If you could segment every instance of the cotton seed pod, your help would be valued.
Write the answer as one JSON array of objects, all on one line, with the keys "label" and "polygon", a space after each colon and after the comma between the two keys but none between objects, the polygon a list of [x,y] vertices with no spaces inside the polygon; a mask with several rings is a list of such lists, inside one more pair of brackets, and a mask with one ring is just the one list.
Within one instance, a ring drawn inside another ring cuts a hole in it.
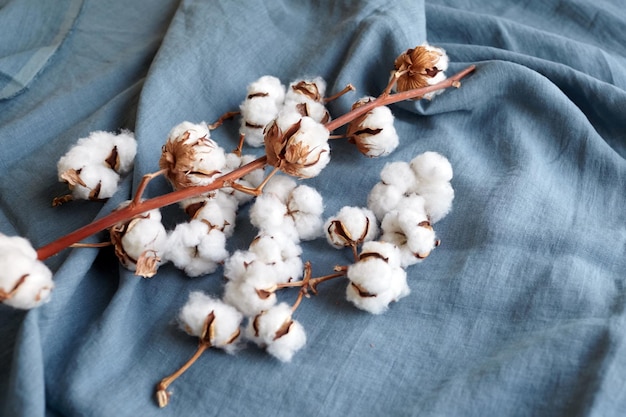
[{"label": "cotton seed pod", "polygon": [[166,176],[176,190],[193,186],[200,186],[210,184],[221,172],[226,162],[224,151],[210,137],[209,130],[205,123],[195,124],[188,122],[183,122],[172,129],[165,144],[162,148],[162,152],[159,164],[160,168],[166,170]]},{"label": "cotton seed pod", "polygon": [[263,145],[263,130],[265,126],[276,117],[283,103],[285,95],[285,88],[280,82],[278,78],[271,76],[263,76],[248,86],[246,99],[240,104],[241,118],[240,134],[244,134],[246,143],[254,147],[258,147]]},{"label": "cotton seed pod", "polygon": [[292,318],[292,314],[291,307],[285,303],[280,303],[267,310],[263,311],[252,318],[246,327],[246,337],[254,342],[261,347],[265,347],[267,352],[278,359],[284,362],[289,362],[292,358],[294,354],[306,344],[306,335],[301,324]]},{"label": "cotton seed pod", "polygon": [[[399,143],[399,139],[393,123],[395,118],[387,106],[379,106],[358,117],[347,125],[346,135],[349,142],[355,144],[358,150],[363,154],[369,157],[375,157],[386,156],[395,150]],[[366,97],[359,100],[353,104],[352,109],[355,109],[375,99],[372,97]]]},{"label": "cotton seed pod", "polygon": [[375,238],[378,233],[378,225],[374,213],[370,210],[365,208],[345,206],[336,215],[329,218],[324,225],[325,236],[329,244],[337,249],[357,245]]},{"label": "cotton seed pod", "polygon": [[[76,170],[72,169],[67,170],[59,175],[59,180],[68,184],[71,194],[70,199],[100,201],[111,197],[117,190],[118,184],[120,177],[115,171],[102,165],[93,164],[85,166]],[[58,202],[64,202],[63,198],[54,201],[52,205],[57,205]]]},{"label": "cotton seed pod", "polygon": [[183,330],[189,334],[200,338],[201,342],[206,344],[212,347],[224,349],[227,353],[234,353],[236,346],[236,342],[241,334],[240,326],[243,319],[243,315],[233,307],[218,299],[213,298],[199,291],[195,291],[190,293],[188,301],[179,313],[178,320]]},{"label": "cotton seed pod", "polygon": [[329,113],[324,104],[324,96],[326,88],[326,82],[320,77],[316,77],[311,79],[303,79],[292,82],[289,86],[286,93],[282,112],[296,113],[301,117],[310,117],[316,121],[323,124],[328,122],[331,118]]},{"label": "cotton seed pod", "polygon": [[399,265],[399,257],[398,248],[391,243],[378,241],[371,241],[365,243],[359,257],[358,261],[348,267],[347,276],[350,281],[346,289],[346,298],[358,308],[374,314],[379,314],[385,311],[390,303],[404,297],[409,294],[410,290],[406,281],[406,272]]},{"label": "cotton seed pod", "polygon": [[275,120],[266,127],[265,138],[265,147],[268,164],[277,168],[290,175],[302,178],[310,178],[318,175],[330,160],[329,131],[321,124],[308,117],[303,117],[284,131]]},{"label": "cotton seed pod", "polygon": [[109,229],[110,237],[116,255],[122,265],[129,270],[134,271],[135,275],[149,278],[155,275],[162,262],[162,258],[167,246],[167,232],[161,222],[161,214],[157,208],[135,217],[130,220],[118,223]]},{"label": "cotton seed pod", "polygon": [[448,57],[446,53],[443,49],[431,46],[427,42],[422,45],[409,49],[397,57],[394,63],[395,73],[402,72],[404,73],[399,77],[395,88],[399,92],[420,88],[438,83],[446,78],[444,72],[448,67]]},{"label": "cotton seed pod", "polygon": [[311,240],[319,237],[322,233],[322,229],[323,221],[322,216],[324,207],[322,195],[314,188],[306,185],[299,185],[290,192],[287,202],[287,215],[292,218],[300,240]]},{"label": "cotton seed pod", "polygon": [[52,273],[42,262],[37,259],[37,253],[28,240],[17,236],[7,236],[0,233],[0,302],[18,309],[31,309],[49,301],[54,285],[52,278]]},{"label": "cotton seed pod", "polygon": [[401,266],[406,267],[422,261],[429,256],[432,250],[439,244],[431,224],[428,220],[423,212],[418,212],[411,210],[403,210],[397,209],[386,214],[381,223],[382,233],[380,239],[394,244],[400,249],[401,257]]},{"label": "cotton seed pod", "polygon": [[209,274],[214,272],[218,267],[228,256],[228,252],[225,248],[226,244],[226,235],[221,231],[214,228],[210,228],[208,224],[200,220],[192,220],[188,222],[178,224],[168,237],[168,248],[163,257],[170,261],[178,268],[184,271],[188,276],[193,277]]},{"label": "cotton seed pod", "polygon": [[58,161],[57,166],[59,177],[65,172],[69,170],[78,170],[89,165],[100,165],[111,169],[123,176],[132,169],[136,152],[137,144],[133,133],[124,129],[119,134],[103,131],[91,131],[88,137],[80,138],[72,148],[62,157]]}]

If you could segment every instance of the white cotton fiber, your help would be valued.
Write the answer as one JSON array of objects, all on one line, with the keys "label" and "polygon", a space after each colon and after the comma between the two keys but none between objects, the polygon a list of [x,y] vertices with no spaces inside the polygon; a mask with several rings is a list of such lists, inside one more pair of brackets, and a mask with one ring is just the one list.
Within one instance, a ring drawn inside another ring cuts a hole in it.
[{"label": "white cotton fiber", "polygon": [[393,185],[388,185],[381,182],[377,182],[368,194],[367,207],[375,213],[376,217],[379,221],[390,211],[394,210],[405,194],[401,189]]},{"label": "white cotton fiber", "polygon": [[239,132],[244,135],[244,139],[247,144],[253,147],[259,147],[264,145],[264,130],[267,124],[274,120],[280,109],[273,98],[269,97],[255,97],[246,100],[240,105],[240,109],[242,117]]},{"label": "white cotton fiber", "polygon": [[292,177],[285,175],[280,174],[276,174],[269,180],[263,189],[263,194],[273,194],[277,197],[279,201],[286,204],[289,196],[293,190],[297,187],[297,183]]},{"label": "white cotton fiber", "polygon": [[224,290],[223,300],[228,303],[234,306],[246,316],[253,316],[273,306],[277,302],[276,294],[272,291],[276,284],[276,278],[273,273],[272,267],[261,262],[254,261],[245,267],[245,271],[242,277],[237,280],[231,280],[226,283]]},{"label": "white cotton fiber", "polygon": [[235,281],[239,281],[245,278],[245,276],[248,265],[252,263],[257,257],[256,253],[248,250],[237,250],[232,253],[230,257],[225,260],[224,265],[224,275],[228,280]]},{"label": "white cotton fiber", "polygon": [[210,139],[210,130],[205,122],[195,123],[188,121],[183,121],[175,126],[171,129],[168,135],[167,141],[172,142],[179,140],[182,136],[188,132],[189,136],[186,142],[193,142],[201,138],[205,138]]},{"label": "white cotton fiber", "polygon": [[347,276],[350,281],[346,289],[346,298],[357,307],[373,314],[380,314],[387,310],[389,303],[396,301],[409,294],[410,290],[406,281],[406,273],[403,268],[398,266],[398,249],[389,243],[372,241],[366,243],[360,255],[360,260],[348,268]]},{"label": "white cotton fiber", "polygon": [[184,331],[193,336],[202,337],[202,333],[208,316],[212,313],[214,317],[210,325],[213,331],[213,337],[210,337],[210,343],[212,347],[222,348],[229,353],[233,353],[236,349],[235,342],[239,336],[241,323],[243,319],[242,314],[233,307],[217,299],[198,291],[190,293],[188,301],[181,310],[178,317],[179,322]]},{"label": "white cotton fiber", "polygon": [[[155,209],[141,217],[130,222],[128,227],[122,237],[121,244],[124,251],[134,262],[125,262],[121,260],[124,267],[133,271],[136,269],[136,262],[144,253],[149,252],[156,257],[161,257],[167,249],[168,241],[167,231],[161,222],[161,217],[159,211]],[[127,261],[131,261],[126,258]]]},{"label": "white cotton fiber", "polygon": [[406,193],[415,188],[417,181],[415,177],[415,174],[408,163],[401,161],[397,161],[395,162],[387,163],[382,169],[380,174],[381,182],[388,185],[392,185],[398,188],[399,192],[402,194]]},{"label": "white cotton fiber", "polygon": [[278,359],[284,362],[289,362],[292,358],[294,354],[306,344],[306,335],[304,329],[299,322],[292,319],[292,315],[291,306],[285,303],[280,303],[261,313],[249,321],[245,331],[247,338],[261,347],[265,347],[267,352]]},{"label": "white cotton fiber", "polygon": [[216,229],[223,232],[228,237],[232,236],[236,223],[237,207],[227,203],[225,204],[228,200],[221,198],[214,198],[210,199],[207,199],[205,203],[194,215],[193,219],[196,220],[205,222],[211,229]]},{"label": "white cotton fiber", "polygon": [[285,98],[285,87],[277,77],[269,75],[265,75],[247,85],[247,97],[258,95],[266,95],[274,100],[276,105],[281,105]]},{"label": "white cotton fiber", "polygon": [[299,236],[300,240],[311,240],[321,236],[322,232],[323,221],[322,216],[324,208],[322,195],[315,188],[305,185],[300,185],[291,191],[287,203],[288,214],[292,217]]},{"label": "white cotton fiber", "polygon": [[6,296],[0,299],[5,304],[17,309],[32,309],[48,301],[54,286],[52,278],[52,273],[42,262],[37,259],[37,254],[28,240],[17,236],[7,236],[0,233],[0,289]]},{"label": "white cotton fiber", "polygon": [[378,233],[378,224],[375,216],[373,212],[366,208],[349,206],[345,206],[334,216],[327,219],[323,227],[327,241],[332,246],[339,249],[340,248],[354,244],[359,244],[374,239]]},{"label": "white cotton fiber", "polygon": [[290,362],[296,352],[306,345],[306,334],[303,326],[298,321],[293,320],[290,325],[287,333],[275,340],[265,348],[267,352],[278,359],[283,362]]},{"label": "white cotton fiber", "polygon": [[127,174],[133,167],[137,149],[137,143],[133,132],[126,130],[122,130],[119,134],[114,136],[113,141],[114,146],[116,147],[119,160],[119,165],[117,172],[121,175]]},{"label": "white cotton fiber", "polygon": [[93,200],[110,198],[117,190],[118,184],[120,177],[115,171],[102,165],[87,165],[80,170],[79,177],[84,185],[78,184],[74,185],[72,191],[72,196],[76,199]]},{"label": "white cotton fiber", "polygon": [[410,163],[411,168],[414,172],[420,182],[445,182],[450,181],[453,177],[453,171],[450,162],[442,155],[436,152],[429,151],[421,154],[412,159]]},{"label": "white cotton fiber", "polygon": [[348,130],[351,141],[355,142],[360,152],[370,157],[378,157],[387,156],[396,149],[399,144],[399,138],[394,125],[394,117],[390,109],[385,106],[379,106],[369,111],[364,118],[358,120],[349,125]]},{"label": "white cotton fiber", "polygon": [[169,234],[168,249],[164,257],[171,262],[178,268],[183,270],[188,276],[193,277],[212,273],[218,268],[219,264],[228,257],[228,253],[225,248],[226,242],[226,238],[223,232],[215,229],[209,229],[206,223],[198,220],[193,220],[189,222],[178,224],[174,230]]},{"label": "white cotton fiber", "polygon": [[287,206],[278,199],[276,195],[263,193],[256,199],[249,212],[251,223],[262,232],[270,234],[274,234],[281,233],[288,236],[295,241],[300,240],[292,218],[287,215]]}]

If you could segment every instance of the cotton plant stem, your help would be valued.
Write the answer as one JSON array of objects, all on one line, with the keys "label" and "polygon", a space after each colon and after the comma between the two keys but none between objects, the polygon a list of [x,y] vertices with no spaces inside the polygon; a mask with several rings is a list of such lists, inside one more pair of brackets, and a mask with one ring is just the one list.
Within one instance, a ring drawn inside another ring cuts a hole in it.
[{"label": "cotton plant stem", "polygon": [[352,84],[348,84],[344,89],[333,95],[324,99],[324,103],[326,104],[335,100],[349,92],[355,90],[355,88]]},{"label": "cotton plant stem", "polygon": [[456,87],[460,86],[460,80],[475,70],[475,65],[472,65],[444,80],[436,84],[422,88],[414,89],[392,94],[388,94],[388,92],[384,92],[377,98],[325,124],[325,127],[331,132],[364,114],[376,107],[383,106],[406,100],[418,98],[432,92],[451,87]]},{"label": "cotton plant stem", "polygon": [[169,402],[170,396],[166,389],[189,368],[211,345],[204,343],[200,343],[196,351],[190,359],[180,368],[172,374],[164,378],[157,384],[156,391],[156,396],[159,407],[162,408],[166,406]]},{"label": "cotton plant stem", "polygon": [[150,210],[167,206],[181,201],[188,198],[204,194],[211,191],[224,187],[229,183],[241,178],[251,172],[257,169],[264,168],[267,162],[266,156],[263,156],[231,172],[219,177],[213,182],[205,186],[199,186],[186,188],[171,192],[160,196],[134,203],[115,211],[56,240],[42,247],[37,250],[38,260],[44,260],[54,255],[73,244],[78,242],[92,235],[108,228],[119,222],[123,221]]}]

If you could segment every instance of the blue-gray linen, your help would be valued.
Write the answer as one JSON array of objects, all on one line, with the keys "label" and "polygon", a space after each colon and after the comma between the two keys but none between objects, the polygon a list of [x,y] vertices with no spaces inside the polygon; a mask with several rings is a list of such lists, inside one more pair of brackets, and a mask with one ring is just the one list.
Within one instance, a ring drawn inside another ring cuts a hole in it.
[{"label": "blue-gray linen", "polygon": [[[320,295],[305,300],[294,316],[307,331],[307,345],[285,365],[252,345],[233,356],[210,349],[172,387],[171,405],[159,410],[153,396],[156,382],[179,367],[196,349],[198,340],[181,332],[174,319],[193,289],[220,296],[224,283],[221,272],[192,279],[168,264],[152,279],[141,279],[120,266],[111,249],[70,249],[45,261],[55,274],[56,287],[50,302],[25,314],[0,304],[0,415],[14,417],[95,416],[626,416],[626,11],[620,1],[507,0],[357,1],[109,0],[0,0],[0,233],[27,237],[37,248],[109,212],[130,195],[143,175],[157,170],[161,147],[171,127],[185,120],[212,122],[241,103],[248,83],[268,73],[287,83],[300,76],[324,76],[332,93],[351,83],[358,89],[329,105],[333,117],[346,112],[358,97],[381,93],[398,54],[425,41],[444,48],[451,58],[449,74],[475,63],[477,71],[433,100],[392,105],[401,146],[387,158],[367,159],[344,141],[332,141],[331,162],[318,178],[302,181],[323,193],[327,217],[344,205],[363,206],[385,163],[409,160],[426,150],[444,154],[453,165],[455,198],[452,212],[435,226],[441,245],[423,262],[407,269],[411,294],[380,315],[366,314],[346,301],[344,280],[319,285]],[[74,202],[52,209],[50,201],[66,188],[57,181],[56,162],[76,140],[95,130],[117,131],[123,127],[135,132],[139,146],[135,168],[109,202]],[[315,275],[330,273],[334,265],[350,263],[350,251],[336,251],[320,239],[303,244],[303,260],[311,260]],[[246,248],[254,234],[245,206],[238,214],[237,230],[227,249]],[[237,122],[228,122],[212,135],[227,151],[237,146]],[[169,229],[185,217],[177,205],[163,210]],[[171,188],[159,178],[148,187],[147,196],[155,196]],[[107,234],[97,234],[88,241],[103,241]],[[280,294],[290,303],[296,291]]]}]

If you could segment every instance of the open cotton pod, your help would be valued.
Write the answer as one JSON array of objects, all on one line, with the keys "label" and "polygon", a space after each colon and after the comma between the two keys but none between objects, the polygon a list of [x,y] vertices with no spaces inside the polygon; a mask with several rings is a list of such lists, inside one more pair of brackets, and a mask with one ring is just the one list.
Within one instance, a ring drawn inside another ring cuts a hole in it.
[{"label": "open cotton pod", "polygon": [[53,288],[52,273],[37,257],[37,253],[26,238],[15,236],[7,236],[0,233],[0,302],[18,309],[32,309],[48,301]]},{"label": "open cotton pod", "polygon": [[226,162],[224,150],[211,139],[208,127],[205,122],[197,124],[185,121],[172,129],[162,150],[159,166],[166,171],[165,175],[175,189],[179,189],[194,186],[209,185],[221,172]]}]

